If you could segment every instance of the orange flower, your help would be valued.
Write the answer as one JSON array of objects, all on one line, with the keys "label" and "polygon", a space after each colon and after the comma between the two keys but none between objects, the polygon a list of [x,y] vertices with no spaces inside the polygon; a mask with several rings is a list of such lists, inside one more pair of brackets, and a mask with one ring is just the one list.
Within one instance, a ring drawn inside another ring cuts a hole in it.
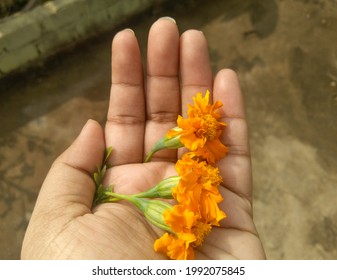
[{"label": "orange flower", "polygon": [[222,196],[218,193],[216,194],[204,191],[201,196],[200,200],[200,204],[199,211],[200,215],[204,221],[209,223],[212,225],[216,226],[220,226],[219,222],[227,217],[225,213],[220,209],[218,204],[223,200]]},{"label": "orange flower", "polygon": [[184,259],[194,259],[194,252],[193,248],[201,245],[205,237],[211,230],[211,225],[201,222],[196,214],[185,206],[179,204],[164,212],[164,218],[167,224],[175,234],[170,234],[166,233],[160,238],[155,241],[154,246],[154,250],[157,252],[164,252],[169,258],[181,260]]},{"label": "orange flower", "polygon": [[202,157],[212,164],[213,164],[227,154],[228,148],[222,144],[219,138],[226,123],[217,121],[220,117],[218,110],[222,105],[221,101],[217,101],[213,104],[209,104],[209,97],[210,93],[208,90],[203,98],[201,93],[199,93],[194,98],[194,105],[189,105],[188,110],[188,118],[178,117],[177,122],[179,128],[171,129],[167,134],[167,138],[176,138],[180,135],[180,140],[183,145],[198,156]]},{"label": "orange flower", "polygon": [[173,197],[181,204],[188,205],[189,209],[197,213],[203,222],[218,226],[220,221],[226,217],[225,213],[219,209],[218,203],[220,203],[223,199],[219,191],[219,186],[222,181],[220,174],[219,169],[206,163],[206,162],[191,158],[190,152],[183,156],[183,158],[176,163],[176,169],[181,178],[178,185],[172,189]]},{"label": "orange flower", "polygon": [[156,240],[154,244],[154,249],[156,252],[160,252],[166,254],[170,259],[179,260],[190,260],[194,259],[194,252],[193,248],[189,246],[189,244],[194,241],[192,241],[187,238],[191,236],[185,236],[184,235],[185,239],[179,238],[176,236],[171,234],[165,233],[162,237]]}]

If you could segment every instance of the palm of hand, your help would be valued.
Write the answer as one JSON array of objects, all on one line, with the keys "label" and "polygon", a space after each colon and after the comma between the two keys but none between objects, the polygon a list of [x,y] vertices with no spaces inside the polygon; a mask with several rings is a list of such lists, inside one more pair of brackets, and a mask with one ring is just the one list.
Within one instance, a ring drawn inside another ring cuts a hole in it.
[{"label": "palm of hand", "polygon": [[[76,252],[79,258],[83,258],[94,259],[98,258],[111,259],[160,259],[166,257],[153,251],[153,242],[162,235],[163,231],[150,224],[139,211],[134,206],[127,202],[119,202],[117,203],[107,203],[101,204],[95,207],[92,212],[88,209],[87,213],[77,218],[77,221],[71,224],[69,231],[63,232],[69,240],[74,239],[74,232],[79,231],[83,232],[78,237],[78,242],[82,244],[80,253],[77,246],[74,251],[70,252],[71,257]],[[172,163],[156,162],[158,163],[138,164],[127,164],[112,168],[106,173],[106,181],[115,183],[114,192],[129,194],[137,193],[147,189],[162,180],[167,174],[174,175],[174,167]]]},{"label": "palm of hand", "polygon": [[[78,217],[67,224],[67,226],[51,243],[51,253],[61,244],[72,244],[64,249],[61,258],[96,259],[162,259],[166,257],[153,251],[153,242],[162,235],[163,231],[151,225],[136,208],[127,203],[105,203],[97,206],[92,212],[85,208],[83,213],[78,213]],[[231,218],[230,224],[237,224],[244,223],[238,228],[226,226],[227,221],[219,228],[214,228],[201,247],[196,248],[196,257],[202,259],[237,259],[262,258],[264,253],[259,240],[254,231],[254,226],[249,213],[244,214],[249,208],[249,204],[236,195],[223,190],[235,204],[246,206],[247,209],[235,209],[243,214],[237,220]],[[135,164],[116,167],[107,177],[113,177],[121,188],[116,188],[116,192],[125,193],[136,193],[142,191],[155,184],[165,177],[174,174],[174,168],[172,163],[157,162],[148,164]],[[245,249],[244,244],[249,244],[249,250]]]}]

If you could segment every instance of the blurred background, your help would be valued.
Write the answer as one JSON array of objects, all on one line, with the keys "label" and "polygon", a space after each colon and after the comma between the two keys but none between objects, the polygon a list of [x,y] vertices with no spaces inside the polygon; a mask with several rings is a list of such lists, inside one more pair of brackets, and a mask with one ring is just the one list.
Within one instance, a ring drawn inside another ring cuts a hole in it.
[{"label": "blurred background", "polygon": [[[106,26],[104,30],[66,48],[62,48],[46,59],[33,61],[25,69],[5,75],[2,69],[0,87],[0,259],[19,259],[22,240],[41,185],[53,161],[75,138],[89,117],[104,123],[106,116],[110,83],[110,53],[111,41],[115,33],[124,28],[132,28],[138,37],[145,62],[148,30],[153,22],[161,16],[170,16],[175,18],[181,33],[188,29],[198,29],[203,31],[208,40],[211,60],[214,73],[225,67],[233,68],[238,73],[245,98],[252,156],[254,185],[254,218],[269,259],[337,259],[337,0],[252,0],[174,1],[155,1],[142,11],[124,19],[112,27]],[[29,12],[44,1],[27,1],[11,10],[10,2],[23,2],[0,0],[2,18],[10,17],[13,12]],[[0,64],[6,49],[0,47]],[[0,22],[0,34],[3,18]]]}]

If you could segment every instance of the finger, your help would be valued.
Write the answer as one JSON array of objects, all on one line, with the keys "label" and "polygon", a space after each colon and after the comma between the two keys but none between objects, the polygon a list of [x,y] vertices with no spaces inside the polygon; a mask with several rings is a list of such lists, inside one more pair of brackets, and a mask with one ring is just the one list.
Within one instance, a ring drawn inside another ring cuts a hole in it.
[{"label": "finger", "polygon": [[109,106],[105,131],[106,146],[114,148],[109,162],[114,166],[129,163],[141,162],[143,159],[143,149],[145,110],[143,83],[143,75],[141,57],[137,40],[132,30],[127,29],[120,32],[114,37],[112,45],[112,81]]},{"label": "finger", "polygon": [[209,57],[207,41],[204,35],[201,31],[193,30],[188,30],[181,35],[180,42],[180,68],[181,74],[182,96],[182,113],[185,118],[187,114],[187,104],[192,104],[193,100],[192,97],[196,95],[197,92],[202,92],[203,94],[208,90],[212,91],[212,74]]},{"label": "finger", "polygon": [[[148,39],[147,70],[147,118],[145,138],[145,151],[149,152],[156,141],[163,137],[168,130],[176,126],[177,117],[180,112],[179,80],[178,76],[179,56],[179,34],[177,26],[174,20],[170,18],[162,18],[153,24],[150,30]],[[172,150],[164,150],[155,154],[152,160],[162,160],[162,159],[176,161],[176,151]]]},{"label": "finger", "polygon": [[222,102],[224,106],[220,109],[221,117],[221,121],[224,121],[227,125],[223,132],[221,140],[229,149],[228,154],[219,163],[219,167],[222,174],[225,186],[232,191],[246,198],[251,202],[252,196],[252,184],[251,163],[248,140],[248,134],[243,98],[237,76],[235,72],[229,69],[223,69],[215,77],[213,94],[214,100],[218,100]]},{"label": "finger", "polygon": [[43,184],[35,207],[34,212],[39,215],[42,213],[54,214],[59,216],[61,212],[63,218],[73,218],[82,215],[91,211],[92,203],[95,190],[95,185],[91,175],[101,163],[103,158],[105,148],[103,131],[100,125],[96,121],[89,120],[82,130],[80,134],[70,147],[60,156],[56,160],[52,166]]}]

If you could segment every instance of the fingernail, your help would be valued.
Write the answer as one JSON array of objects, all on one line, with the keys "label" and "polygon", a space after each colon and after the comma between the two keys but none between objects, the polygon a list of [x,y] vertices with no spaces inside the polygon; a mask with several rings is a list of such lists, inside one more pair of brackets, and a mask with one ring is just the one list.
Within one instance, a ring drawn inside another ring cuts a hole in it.
[{"label": "fingernail", "polygon": [[124,31],[126,31],[131,32],[134,36],[135,34],[135,33],[132,29],[128,28],[124,29]]},{"label": "fingernail", "polygon": [[176,23],[176,22],[174,18],[167,16],[159,18],[159,20],[168,20],[174,23],[175,25]]}]

